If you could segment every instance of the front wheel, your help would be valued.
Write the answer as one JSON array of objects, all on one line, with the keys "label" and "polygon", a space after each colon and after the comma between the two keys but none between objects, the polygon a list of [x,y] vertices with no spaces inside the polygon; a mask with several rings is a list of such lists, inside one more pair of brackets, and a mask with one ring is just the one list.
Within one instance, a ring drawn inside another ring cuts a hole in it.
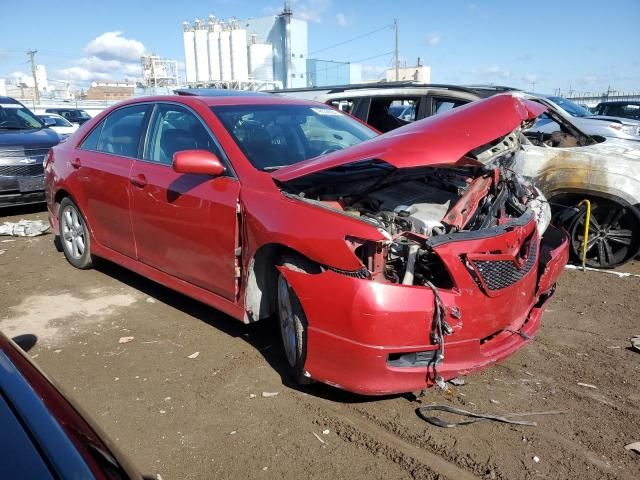
[{"label": "front wheel", "polygon": [[[633,207],[625,207],[615,202],[603,200],[592,200],[591,205],[591,212],[587,242],[586,265],[597,268],[612,268],[622,264],[636,256],[640,246],[640,219]],[[582,259],[583,253],[584,234],[586,215],[587,211],[583,210],[574,217],[569,226],[573,253],[577,258]]]},{"label": "front wheel", "polygon": [[70,198],[66,197],[61,201],[59,209],[58,216],[60,235],[60,241],[64,255],[69,263],[75,267],[81,269],[88,269],[92,267],[93,263],[90,251],[90,237],[87,225],[78,207]]},{"label": "front wheel", "polygon": [[[298,297],[281,272],[277,275],[277,307],[278,325],[284,353],[291,377],[300,385],[306,385],[312,382],[305,371],[305,366],[307,351],[307,339],[308,323]],[[286,255],[281,258],[279,265],[291,270],[309,273],[302,258],[291,255]]]}]

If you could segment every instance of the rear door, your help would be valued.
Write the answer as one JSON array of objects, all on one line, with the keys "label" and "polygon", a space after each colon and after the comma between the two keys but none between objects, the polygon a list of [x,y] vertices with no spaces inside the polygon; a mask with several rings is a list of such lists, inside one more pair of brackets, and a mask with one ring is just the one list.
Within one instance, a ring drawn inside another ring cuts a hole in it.
[{"label": "rear door", "polygon": [[230,299],[235,299],[237,282],[235,253],[238,242],[238,205],[240,185],[227,164],[227,171],[220,177],[176,173],[172,168],[173,156],[177,151],[199,149],[215,153],[224,164],[226,159],[213,136],[200,117],[186,106],[169,103],[159,103],[154,108],[149,125],[145,148],[141,159],[134,162],[131,176],[133,180],[131,220],[138,250],[139,261],[193,284]]},{"label": "rear door", "polygon": [[130,201],[130,173],[135,159],[140,151],[142,134],[149,109],[149,104],[137,104],[116,109],[96,126],[75,151],[71,163],[78,172],[77,176],[84,199],[84,203],[81,207],[87,217],[97,242],[122,254],[135,258],[136,254],[129,213]]}]

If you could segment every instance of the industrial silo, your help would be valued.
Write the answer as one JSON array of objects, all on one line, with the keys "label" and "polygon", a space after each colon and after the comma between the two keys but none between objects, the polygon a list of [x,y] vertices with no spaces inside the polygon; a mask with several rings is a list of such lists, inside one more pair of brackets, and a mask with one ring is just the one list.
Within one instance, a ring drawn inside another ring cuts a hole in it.
[{"label": "industrial silo", "polygon": [[216,21],[214,16],[210,14],[208,24],[208,44],[209,66],[210,80],[215,81],[221,81],[220,56],[220,29],[221,31],[220,23]]},{"label": "industrial silo", "polygon": [[233,20],[230,25],[230,46],[231,58],[232,80],[239,81],[248,81],[248,62],[247,39],[246,30],[237,27],[237,21]]},{"label": "industrial silo", "polygon": [[204,22],[202,20],[196,19],[194,27],[195,41],[195,46],[197,78],[197,82],[205,82],[209,81],[209,69],[208,38]]},{"label": "industrial silo", "polygon": [[220,39],[220,55],[221,77],[221,81],[228,81],[232,80],[231,56],[230,37],[230,31],[228,27],[223,23],[221,24]]},{"label": "industrial silo", "polygon": [[250,75],[252,79],[264,81],[273,81],[273,47],[269,44],[257,43],[256,35],[252,35],[252,39],[249,48],[249,63]]},{"label": "industrial silo", "polygon": [[185,66],[186,82],[191,83],[196,82],[197,78],[196,69],[196,58],[194,38],[194,33],[193,29],[189,23],[185,21],[183,24],[183,37],[185,60]]}]

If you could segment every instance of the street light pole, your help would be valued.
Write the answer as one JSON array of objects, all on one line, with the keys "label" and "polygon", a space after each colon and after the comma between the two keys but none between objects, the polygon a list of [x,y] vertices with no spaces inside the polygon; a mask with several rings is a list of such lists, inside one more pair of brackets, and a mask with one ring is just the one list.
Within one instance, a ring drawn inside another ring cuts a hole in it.
[{"label": "street light pole", "polygon": [[394,19],[395,41],[395,82],[399,81],[399,62],[400,64],[399,56],[399,52],[398,29],[398,21],[397,19],[398,18]]}]

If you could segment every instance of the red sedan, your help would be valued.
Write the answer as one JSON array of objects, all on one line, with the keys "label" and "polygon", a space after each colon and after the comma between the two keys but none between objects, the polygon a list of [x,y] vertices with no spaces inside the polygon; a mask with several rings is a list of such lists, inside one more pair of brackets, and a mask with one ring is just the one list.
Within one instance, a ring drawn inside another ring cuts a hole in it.
[{"label": "red sedan", "polygon": [[82,126],[78,132],[50,152],[45,169],[49,218],[69,262],[77,268],[90,268],[95,257],[105,258],[214,307],[247,324],[276,316],[291,374],[300,384],[315,380],[367,395],[420,390],[434,383],[490,365],[526,345],[539,328],[542,310],[568,257],[566,234],[549,225],[549,208],[541,194],[508,168],[520,151],[519,131],[545,110],[540,105],[506,95],[492,97],[381,135],[348,115],[321,104],[269,95],[180,96],[138,98],[112,107]]}]

